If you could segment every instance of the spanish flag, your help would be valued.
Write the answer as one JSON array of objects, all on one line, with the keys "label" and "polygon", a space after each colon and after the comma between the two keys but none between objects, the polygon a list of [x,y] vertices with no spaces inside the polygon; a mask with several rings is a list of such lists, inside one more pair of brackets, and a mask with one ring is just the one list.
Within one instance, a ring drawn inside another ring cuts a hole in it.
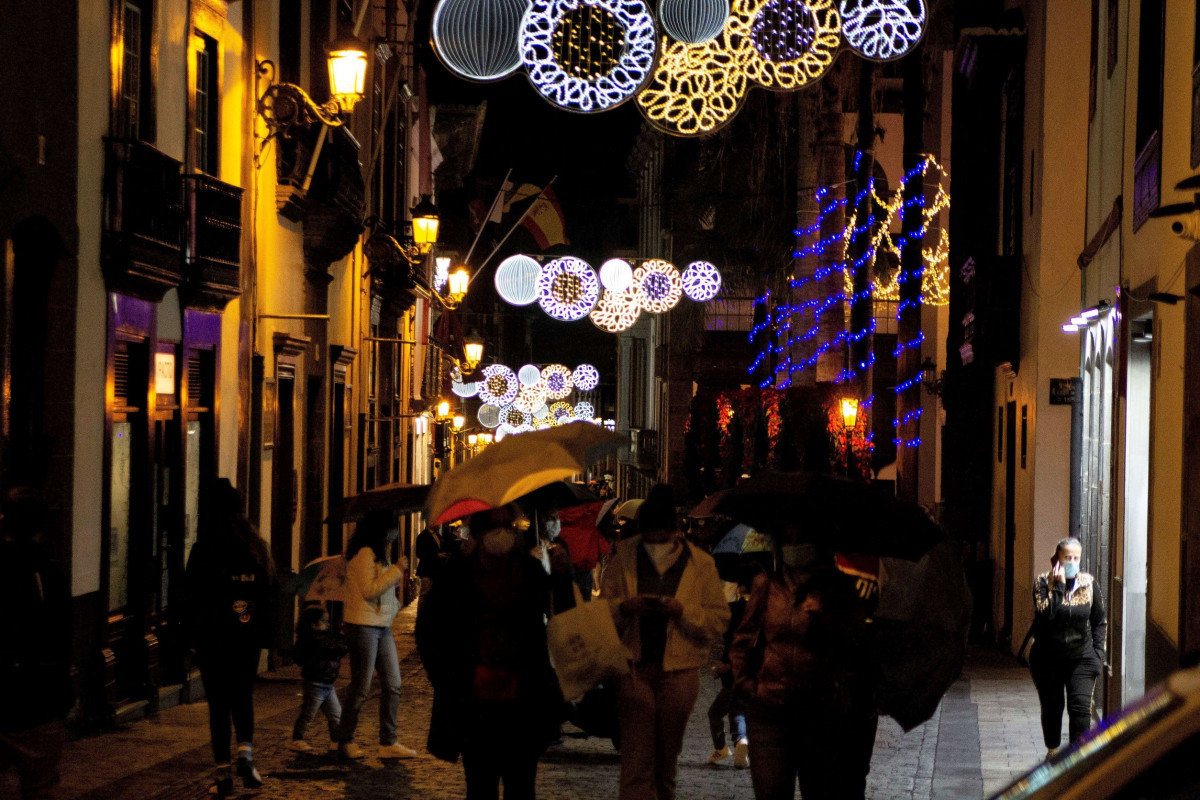
[{"label": "spanish flag", "polygon": [[552,188],[548,186],[544,190],[534,184],[523,184],[512,192],[505,204],[504,211],[509,211],[513,204],[532,197],[536,199],[522,223],[534,237],[539,247],[543,251],[554,245],[570,243],[565,234],[565,219],[560,205]]}]

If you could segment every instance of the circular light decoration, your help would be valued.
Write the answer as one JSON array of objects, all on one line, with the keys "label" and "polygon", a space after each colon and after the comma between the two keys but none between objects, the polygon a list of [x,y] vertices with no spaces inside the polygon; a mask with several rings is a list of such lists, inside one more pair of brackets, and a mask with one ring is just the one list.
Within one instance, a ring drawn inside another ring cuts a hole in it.
[{"label": "circular light decoration", "polygon": [[635,323],[641,311],[637,288],[632,286],[621,292],[605,291],[594,309],[589,315],[592,323],[605,332],[616,333],[627,329]]},{"label": "circular light decoration", "polygon": [[500,408],[494,405],[486,404],[482,404],[477,413],[477,417],[480,423],[485,427],[491,429],[497,427],[500,423]]},{"label": "circular light decoration", "polygon": [[572,380],[576,388],[582,391],[590,391],[598,385],[600,376],[598,370],[593,366],[589,364],[580,364],[572,373]]},{"label": "circular light decoration", "polygon": [[494,278],[494,283],[498,293],[509,304],[519,306],[529,305],[538,299],[538,277],[542,266],[531,257],[519,254],[508,257],[498,265]]},{"label": "circular light decoration", "polygon": [[650,313],[663,313],[674,307],[682,296],[682,284],[679,271],[670,263],[660,259],[653,259],[646,262],[634,272],[634,285],[638,290],[638,297],[641,308]]},{"label": "circular light decoration", "polygon": [[507,366],[500,364],[492,364],[483,369],[483,380],[479,382],[478,395],[484,402],[498,407],[508,405],[517,397],[520,386],[516,374]]},{"label": "circular light decoration", "polygon": [[519,51],[530,81],[542,96],[559,107],[585,113],[610,109],[628,100],[644,83],[654,64],[657,38],[655,21],[643,0],[534,0],[523,18],[519,36]]},{"label": "circular light decoration", "polygon": [[515,428],[521,425],[530,423],[532,420],[532,415],[518,409],[514,405],[509,405],[500,409],[499,416],[501,425],[505,425],[511,428]]},{"label": "circular light decoration", "polygon": [[699,44],[712,39],[720,33],[729,13],[729,0],[659,0],[659,20],[667,34],[677,41],[693,44]]},{"label": "circular light decoration", "polygon": [[525,433],[535,430],[535,426],[532,423],[519,426],[512,432],[515,434]]},{"label": "circular light decoration", "polygon": [[541,378],[541,372],[539,368],[532,364],[525,364],[517,371],[518,379],[523,387],[529,387],[536,386],[539,382]]},{"label": "circular light decoration", "polygon": [[889,61],[903,57],[918,43],[923,35],[926,21],[926,9],[924,0],[840,0],[839,7],[842,18],[842,33],[851,48],[865,58],[878,61]]},{"label": "circular light decoration", "polygon": [[821,77],[832,64],[840,45],[841,19],[831,0],[734,0],[734,14],[750,20],[746,34],[751,44],[745,70],[750,79],[767,89],[788,90],[801,88]]},{"label": "circular light decoration", "polygon": [[452,380],[451,387],[451,391],[456,395],[463,398],[467,398],[474,397],[478,392],[479,386],[478,382],[470,382],[464,383],[457,380]]},{"label": "circular light decoration", "polygon": [[562,401],[558,401],[550,405],[550,414],[549,419],[554,420],[554,424],[564,424],[574,419],[572,405]]},{"label": "circular light decoration", "polygon": [[602,265],[599,272],[600,281],[605,289],[616,292],[623,291],[631,285],[633,278],[633,269],[627,261],[617,258],[606,260]]},{"label": "circular light decoration", "polygon": [[540,372],[539,374],[539,383],[532,386],[523,386],[520,390],[517,397],[513,402],[513,406],[521,411],[531,413],[537,409],[544,406],[548,396],[545,386],[540,383]]},{"label": "circular light decoration", "polygon": [[528,0],[440,0],[434,12],[432,24],[432,38],[436,53],[449,70],[466,79],[476,81],[492,81],[501,79],[515,72],[522,65],[517,42],[521,20],[528,6]]},{"label": "circular light decoration", "polygon": [[693,301],[702,302],[712,299],[719,291],[721,284],[721,277],[719,272],[713,264],[703,261],[697,261],[690,264],[682,275],[682,284],[684,293]]},{"label": "circular light decoration", "polygon": [[574,417],[578,420],[591,422],[595,417],[595,411],[593,405],[585,401],[576,404],[573,409]]},{"label": "circular light decoration", "polygon": [[495,429],[493,442],[498,442],[511,433],[515,433],[515,429],[503,423]]},{"label": "circular light decoration", "polygon": [[552,364],[542,369],[542,383],[545,387],[549,398],[555,400],[559,400],[568,396],[574,387],[571,370],[560,364]]},{"label": "circular light decoration", "polygon": [[549,416],[549,407],[544,403],[539,407],[537,408],[531,413],[535,421],[544,420]]},{"label": "circular light decoration", "polygon": [[537,283],[539,305],[549,315],[562,321],[574,321],[587,316],[594,306],[599,296],[599,285],[594,270],[585,262],[570,255],[549,262],[541,268]]}]

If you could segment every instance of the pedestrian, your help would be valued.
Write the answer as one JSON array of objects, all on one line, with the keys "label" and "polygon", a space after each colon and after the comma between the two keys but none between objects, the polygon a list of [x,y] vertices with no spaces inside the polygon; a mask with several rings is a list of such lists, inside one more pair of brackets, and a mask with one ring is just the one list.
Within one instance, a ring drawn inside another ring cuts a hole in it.
[{"label": "pedestrian", "polygon": [[521,534],[528,523],[518,508],[512,504],[468,517],[469,539],[462,558],[453,560],[434,587],[418,620],[416,633],[419,655],[435,692],[427,748],[437,758],[454,763],[461,754],[468,800],[495,800],[502,783],[504,800],[534,800],[538,758],[557,736],[563,699],[548,655],[545,618],[551,611],[551,579],[539,561],[531,557]]},{"label": "pedestrian", "polygon": [[[713,666],[713,673],[720,681],[722,687],[708,709],[708,716],[714,749],[708,763],[715,765],[732,757],[734,768],[743,769],[749,767],[749,751],[745,716],[740,698],[733,688],[732,668],[729,655],[732,638],[744,614],[748,591],[746,587],[735,582],[723,582],[729,599],[730,622],[723,637],[722,657],[719,663]],[[726,719],[728,719],[730,743],[726,741],[725,728]]]},{"label": "pedestrian", "polygon": [[407,563],[403,555],[395,565],[390,562],[388,550],[398,537],[398,531],[389,512],[372,512],[359,521],[347,548],[347,576],[344,591],[343,627],[349,647],[351,679],[337,735],[340,756],[347,759],[361,759],[366,753],[354,741],[360,712],[369,694],[373,672],[378,672],[381,685],[378,756],[382,759],[414,758],[417,752],[397,741],[397,720],[400,701],[401,679],[398,655],[391,626],[400,608],[396,587],[403,580]]},{"label": "pedestrian", "polygon": [[[213,483],[198,537],[190,553],[185,574],[186,620],[208,703],[211,746],[219,772],[211,792],[222,798],[232,795],[234,771],[246,789],[261,789],[262,781],[253,761],[254,712],[253,689],[260,664],[262,650],[270,646],[275,622],[276,590],[274,568],[266,544],[243,514],[240,495],[227,478],[219,478]],[[230,742],[231,725],[237,741],[236,771],[232,766]]]},{"label": "pedestrian", "polygon": [[40,543],[46,509],[40,491],[30,486],[16,486],[5,493],[0,541],[0,607],[5,611],[0,617],[0,682],[6,690],[4,702],[0,704],[0,771],[12,765],[17,771],[22,799],[48,798],[59,780],[59,764],[67,733],[64,720],[74,701],[70,678],[72,617],[69,584],[60,570],[52,564]]},{"label": "pedestrian", "polygon": [[754,579],[741,624],[733,635],[730,652],[735,691],[739,692],[746,707],[751,776],[756,800],[793,800],[798,782],[804,800],[864,798],[878,718],[874,702],[877,670],[867,651],[865,614],[853,580],[836,569],[831,551],[804,540],[800,526],[792,523],[776,541],[778,569],[774,574],[761,573]]},{"label": "pedestrian", "polygon": [[326,716],[331,742],[336,744],[341,715],[341,705],[333,684],[338,678],[342,659],[349,650],[344,636],[330,629],[330,617],[322,606],[311,606],[301,613],[292,659],[301,666],[303,692],[300,712],[294,725],[289,749],[302,753],[313,752],[305,738],[308,727],[315,719],[319,712]]},{"label": "pedestrian", "polygon": [[699,693],[699,668],[707,663],[711,646],[726,629],[730,614],[713,558],[678,535],[673,490],[666,484],[655,486],[637,512],[639,534],[620,542],[604,574],[601,597],[609,603],[621,639],[633,654],[631,671],[618,679],[618,711],[621,745],[620,800],[674,800],[676,789],[676,770],[687,721]]},{"label": "pedestrian", "polygon": [[1034,638],[1029,657],[1031,674],[1039,697],[1042,730],[1048,758],[1056,754],[1061,742],[1061,720],[1065,704],[1069,722],[1069,735],[1072,742],[1080,738],[1090,727],[1094,688],[1105,662],[1107,623],[1102,594],[1092,575],[1080,571],[1082,548],[1079,539],[1067,537],[1057,543],[1049,571],[1038,576],[1033,589],[1035,611]]},{"label": "pedestrian", "polygon": [[415,554],[417,559],[416,574],[420,582],[419,597],[424,598],[429,592],[435,579],[439,576],[450,558],[453,546],[446,535],[442,533],[439,526],[428,526],[418,536],[415,543]]}]

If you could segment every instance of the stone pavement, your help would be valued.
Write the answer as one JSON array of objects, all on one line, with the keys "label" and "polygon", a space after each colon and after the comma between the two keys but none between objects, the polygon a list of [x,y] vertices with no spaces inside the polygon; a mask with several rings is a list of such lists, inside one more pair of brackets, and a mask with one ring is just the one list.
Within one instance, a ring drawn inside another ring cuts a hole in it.
[{"label": "stone pavement", "polygon": [[[955,684],[932,719],[905,735],[890,718],[881,718],[867,795],[882,800],[962,800],[987,796],[1040,760],[1044,753],[1038,728],[1037,701],[1027,672],[1012,659],[991,651],[973,652],[963,679]],[[261,800],[361,798],[365,800],[459,800],[465,795],[460,766],[437,761],[423,752],[432,694],[416,653],[412,633],[416,604],[402,611],[395,626],[403,681],[400,740],[423,753],[418,759],[385,763],[373,757],[377,716],[376,704],[367,702],[357,737],[370,754],[364,761],[345,765],[328,754],[298,756],[285,748],[301,697],[297,668],[285,668],[264,676],[256,691],[256,761],[266,780]],[[63,780],[56,797],[65,800],[187,800],[204,797],[213,776],[204,703],[166,709],[154,718],[69,743],[64,757]],[[568,724],[562,744],[551,748],[541,761],[538,786],[541,800],[616,800],[618,755],[609,741],[586,737]],[[680,761],[678,792],[679,800],[749,800],[753,797],[748,771],[706,764],[711,750],[706,711],[720,684],[705,676]],[[15,798],[18,793],[12,770],[0,775],[0,798]],[[322,718],[310,728],[309,742],[322,750],[326,744]]]}]

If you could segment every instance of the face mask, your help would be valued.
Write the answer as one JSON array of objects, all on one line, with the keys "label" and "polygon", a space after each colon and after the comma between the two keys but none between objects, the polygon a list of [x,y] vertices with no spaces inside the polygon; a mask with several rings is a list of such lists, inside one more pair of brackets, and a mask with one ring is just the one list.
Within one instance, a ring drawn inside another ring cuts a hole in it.
[{"label": "face mask", "polygon": [[1064,574],[1067,579],[1074,579],[1078,574],[1080,570],[1080,566],[1079,562],[1064,562]]},{"label": "face mask", "polygon": [[561,521],[556,519],[546,520],[545,527],[545,531],[548,538],[554,539],[558,537],[561,531]]},{"label": "face mask", "polygon": [[396,542],[398,539],[399,533],[398,529],[389,529],[386,535],[386,542],[389,544]]},{"label": "face mask", "polygon": [[516,532],[509,529],[495,529],[484,534],[481,544],[485,552],[494,556],[502,556],[511,552],[516,543]]},{"label": "face mask", "polygon": [[643,542],[643,547],[655,565],[659,566],[665,562],[673,552],[676,542],[657,543]]},{"label": "face mask", "polygon": [[793,568],[802,568],[815,565],[819,559],[819,554],[815,545],[808,543],[781,545],[780,550],[781,560],[786,567]]}]

